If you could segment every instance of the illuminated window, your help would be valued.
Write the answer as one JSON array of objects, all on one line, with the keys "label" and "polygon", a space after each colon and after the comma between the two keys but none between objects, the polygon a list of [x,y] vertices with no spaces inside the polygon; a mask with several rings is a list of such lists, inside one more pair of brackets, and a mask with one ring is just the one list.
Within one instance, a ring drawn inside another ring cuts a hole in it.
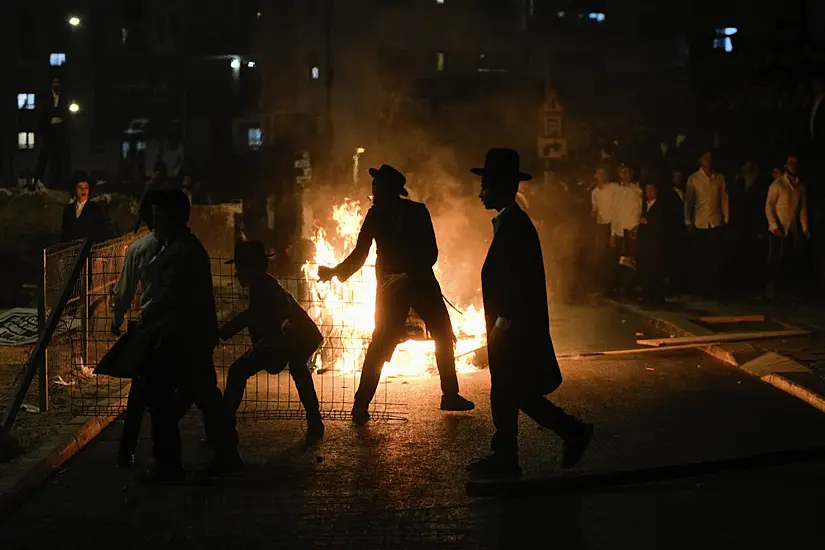
[{"label": "illuminated window", "polygon": [[314,80],[318,80],[320,77],[320,71],[319,67],[315,66],[313,66],[311,70],[311,78]]},{"label": "illuminated window", "polygon": [[445,0],[436,0],[436,3],[440,4],[444,4],[445,2]]},{"label": "illuminated window", "polygon": [[252,149],[257,149],[261,147],[263,143],[263,139],[262,132],[261,128],[249,128],[247,137],[248,141],[248,146]]},{"label": "illuminated window", "polygon": [[604,22],[607,16],[603,13],[590,13],[589,15],[589,19],[599,22]]},{"label": "illuminated window", "polygon": [[733,42],[731,37],[738,33],[738,29],[733,27],[716,29],[716,35],[713,44],[714,49],[724,50],[726,52],[733,52]]},{"label": "illuminated window", "polygon": [[31,110],[35,109],[35,94],[31,93],[18,93],[17,96],[18,110]]},{"label": "illuminated window", "polygon": [[558,13],[557,11],[557,16],[560,18],[564,18],[566,14],[564,11],[559,11]]},{"label": "illuminated window", "polygon": [[18,149],[23,150],[29,150],[34,149],[35,145],[35,134],[32,132],[18,132]]},{"label": "illuminated window", "polygon": [[438,52],[437,54],[436,67],[437,71],[443,71],[445,67],[445,56],[444,52]]},{"label": "illuminated window", "polygon": [[66,53],[50,53],[50,66],[63,66],[66,62]]}]

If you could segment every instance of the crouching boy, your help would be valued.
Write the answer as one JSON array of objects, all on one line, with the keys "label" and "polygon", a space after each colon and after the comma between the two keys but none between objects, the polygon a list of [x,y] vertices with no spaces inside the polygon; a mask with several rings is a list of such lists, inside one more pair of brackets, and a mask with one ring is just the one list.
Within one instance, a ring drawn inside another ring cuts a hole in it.
[{"label": "crouching boy", "polygon": [[264,369],[271,374],[279,374],[287,365],[305,410],[308,423],[307,440],[313,442],[320,439],[324,432],[317,396],[308,364],[322,342],[323,337],[317,326],[289,292],[267,273],[268,259],[261,242],[248,241],[236,244],[234,258],[226,263],[235,265],[236,276],[241,286],[248,289],[249,307],[226,323],[220,328],[220,338],[226,341],[247,327],[253,344],[251,349],[233,363],[229,368],[224,397],[233,422],[243,397],[247,380]]}]

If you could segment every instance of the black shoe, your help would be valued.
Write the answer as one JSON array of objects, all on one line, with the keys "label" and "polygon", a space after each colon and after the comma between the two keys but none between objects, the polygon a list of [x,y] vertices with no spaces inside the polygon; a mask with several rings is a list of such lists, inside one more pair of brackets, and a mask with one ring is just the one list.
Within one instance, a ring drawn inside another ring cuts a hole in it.
[{"label": "black shoe", "polygon": [[353,422],[358,425],[362,425],[369,421],[370,417],[367,406],[359,405],[355,404],[352,409],[351,414]]},{"label": "black shoe", "polygon": [[182,483],[186,477],[186,472],[181,466],[175,467],[161,468],[156,466],[136,476],[136,480],[141,484],[154,485],[165,485]]},{"label": "black shoe", "polygon": [[123,469],[128,469],[132,467],[134,463],[134,455],[130,452],[121,450],[117,456],[117,464],[118,468]]},{"label": "black shoe", "polygon": [[490,455],[479,459],[473,460],[467,467],[467,471],[473,475],[484,477],[515,477],[521,475],[522,470],[518,463],[517,457],[506,458],[500,454],[494,453]]},{"label": "black shoe", "polygon": [[474,403],[464,398],[457,393],[450,395],[443,395],[441,401],[440,409],[444,411],[468,411],[473,410],[475,406]]},{"label": "black shoe", "polygon": [[564,470],[571,468],[580,462],[585,452],[591,441],[594,430],[593,424],[587,423],[578,423],[578,426],[574,429],[573,434],[565,439],[561,466]]},{"label": "black shoe", "polygon": [[306,435],[306,439],[308,444],[313,444],[319,441],[324,437],[325,427],[323,423],[320,419],[316,419],[318,420],[309,421]]},{"label": "black shoe", "polygon": [[242,459],[237,455],[230,459],[213,460],[210,464],[197,472],[197,477],[202,481],[211,479],[236,476],[242,473],[244,466]]}]

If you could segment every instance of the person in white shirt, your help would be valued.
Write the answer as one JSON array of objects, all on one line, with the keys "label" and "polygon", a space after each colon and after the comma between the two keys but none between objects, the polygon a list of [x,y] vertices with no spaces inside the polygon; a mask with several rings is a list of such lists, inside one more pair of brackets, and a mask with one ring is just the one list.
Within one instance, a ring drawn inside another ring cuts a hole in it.
[{"label": "person in white shirt", "polygon": [[693,236],[695,245],[694,264],[697,289],[700,293],[707,295],[716,295],[720,287],[723,239],[722,229],[729,221],[728,193],[724,176],[714,170],[712,154],[709,148],[703,151],[699,157],[700,168],[689,177],[685,193],[684,208],[685,224]]},{"label": "person in white shirt", "polygon": [[598,276],[604,278],[604,274],[610,272],[612,257],[610,246],[611,236],[611,223],[613,218],[614,196],[618,186],[615,182],[609,182],[607,168],[601,165],[595,172],[593,177],[596,185],[591,192],[591,214],[596,224],[593,257],[595,261]]},{"label": "person in white shirt", "polygon": [[[139,302],[140,312],[144,311],[151,303],[157,291],[154,281],[158,275],[151,268],[151,260],[159,253],[162,244],[153,230],[152,209],[162,195],[161,190],[151,190],[146,193],[141,201],[135,232],[139,231],[142,223],[146,223],[149,233],[134,241],[126,251],[120,277],[113,289],[113,315],[111,325],[111,333],[117,336],[121,335],[121,327],[127,314],[131,308],[139,285],[141,292]],[[145,396],[145,389],[140,379],[134,379],[130,388],[117,459],[118,467],[129,468],[133,463],[143,417],[147,407]],[[185,414],[191,406],[191,402],[182,397],[179,401],[179,415]]]},{"label": "person in white shirt", "polygon": [[[635,251],[636,237],[642,214],[642,191],[640,185],[632,180],[633,172],[627,164],[621,164],[619,168],[619,183],[614,190],[614,197],[611,221],[611,234],[614,245],[615,258],[618,264],[628,267],[635,268]],[[630,285],[630,280],[621,281],[621,272],[616,265],[616,286],[619,291],[627,289]]]},{"label": "person in white shirt", "polygon": [[785,287],[799,277],[802,272],[801,265],[804,259],[804,243],[810,238],[806,189],[798,177],[799,161],[797,155],[791,154],[787,157],[784,173],[770,185],[766,201],[765,210],[770,236],[769,262],[771,275],[768,285],[768,296],[774,298],[778,285]]}]

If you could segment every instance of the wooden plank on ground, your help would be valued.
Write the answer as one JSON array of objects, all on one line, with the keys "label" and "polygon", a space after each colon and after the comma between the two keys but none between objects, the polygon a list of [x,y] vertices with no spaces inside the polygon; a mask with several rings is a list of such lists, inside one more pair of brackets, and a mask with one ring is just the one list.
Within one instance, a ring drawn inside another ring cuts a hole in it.
[{"label": "wooden plank on ground", "polygon": [[698,321],[709,324],[727,324],[749,322],[765,322],[765,315],[741,315],[735,316],[713,316],[699,317]]},{"label": "wooden plank on ground", "polygon": [[732,342],[805,336],[814,334],[814,331],[796,330],[777,330],[775,331],[754,331],[734,333],[705,335],[653,339],[637,340],[637,344],[656,347],[667,346],[667,347],[688,344],[714,344]]}]

